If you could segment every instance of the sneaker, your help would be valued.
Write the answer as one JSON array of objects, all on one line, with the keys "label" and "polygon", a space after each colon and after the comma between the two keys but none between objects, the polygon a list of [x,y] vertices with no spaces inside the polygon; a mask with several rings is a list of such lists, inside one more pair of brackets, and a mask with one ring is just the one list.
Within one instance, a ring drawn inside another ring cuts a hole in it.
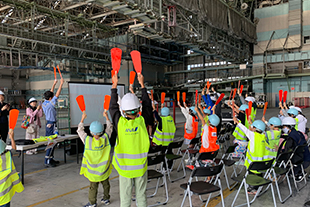
[{"label": "sneaker", "polygon": [[87,203],[84,207],[97,207],[97,204],[96,203],[94,204]]},{"label": "sneaker", "polygon": [[295,178],[296,182],[298,182],[302,180],[303,178],[303,176],[301,175],[296,175]]},{"label": "sneaker", "polygon": [[102,197],[101,202],[102,203],[105,205],[109,205],[110,204],[110,200],[108,199],[104,200]]},{"label": "sneaker", "polygon": [[25,152],[27,153],[25,154],[29,155],[33,155],[33,152],[29,150]]}]

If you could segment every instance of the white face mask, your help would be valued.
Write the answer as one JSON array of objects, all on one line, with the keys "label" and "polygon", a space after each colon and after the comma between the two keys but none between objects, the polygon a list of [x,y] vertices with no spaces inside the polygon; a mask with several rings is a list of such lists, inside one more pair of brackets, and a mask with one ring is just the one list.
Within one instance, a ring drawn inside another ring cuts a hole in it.
[{"label": "white face mask", "polygon": [[282,131],[286,134],[288,134],[289,130],[287,127],[285,127],[281,129],[283,130]]}]

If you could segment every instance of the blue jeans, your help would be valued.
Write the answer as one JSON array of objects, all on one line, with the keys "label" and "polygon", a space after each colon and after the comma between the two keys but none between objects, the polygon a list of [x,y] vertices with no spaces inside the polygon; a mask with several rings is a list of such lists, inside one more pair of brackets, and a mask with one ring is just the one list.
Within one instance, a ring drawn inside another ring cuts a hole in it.
[{"label": "blue jeans", "polygon": [[10,207],[10,202],[8,203],[0,206],[1,207]]},{"label": "blue jeans", "polygon": [[[54,135],[54,129],[56,122],[48,121],[46,121],[46,131],[46,136]],[[45,164],[49,164],[50,160],[54,158],[53,157],[55,146],[54,147],[47,149],[45,157],[45,162],[44,162]],[[50,128],[48,127],[47,126],[49,124],[51,124],[51,127]]]}]

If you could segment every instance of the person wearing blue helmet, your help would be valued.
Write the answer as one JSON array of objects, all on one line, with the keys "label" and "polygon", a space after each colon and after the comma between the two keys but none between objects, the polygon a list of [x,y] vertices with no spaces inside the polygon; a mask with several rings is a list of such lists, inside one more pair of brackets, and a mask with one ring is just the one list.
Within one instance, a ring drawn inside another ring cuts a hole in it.
[{"label": "person wearing blue helmet", "polygon": [[217,126],[219,125],[220,121],[219,117],[215,114],[209,116],[209,119],[206,123],[203,117],[199,111],[197,107],[195,108],[198,114],[198,116],[202,122],[203,128],[203,132],[201,138],[201,147],[199,151],[199,153],[209,152],[213,152],[218,150],[220,145],[216,144],[217,138]]},{"label": "person wearing blue helmet", "polygon": [[[202,110],[202,113],[205,123],[207,123],[210,115],[211,115],[211,110],[207,108],[203,109],[201,105],[202,104],[198,104],[198,107],[201,112]],[[201,137],[202,135],[203,130],[203,126],[202,124],[201,131]]]},{"label": "person wearing blue helmet", "polygon": [[[235,138],[233,142],[235,143],[233,144],[237,144],[239,145],[235,148],[235,152],[231,154],[233,155],[231,156],[238,158],[242,157],[245,152],[246,152],[248,144],[248,140],[245,134],[237,125],[234,130],[233,134],[232,134]],[[231,108],[234,108],[235,112],[238,114],[237,118],[241,124],[242,123],[245,127],[249,128],[249,125],[245,114],[245,110],[248,109],[248,105],[244,104],[239,107],[235,104],[234,107],[233,107],[230,105],[229,105]]]},{"label": "person wearing blue helmet", "polygon": [[161,145],[165,147],[166,147],[173,141],[176,129],[175,124],[173,119],[170,115],[170,111],[169,108],[165,107],[164,108],[162,103],[161,108],[161,117],[155,109],[155,105],[153,102],[153,112],[157,121],[158,121],[157,127],[153,137],[152,142],[156,144],[157,145]]},{"label": "person wearing blue helmet", "polygon": [[89,129],[93,137],[87,135],[84,130],[84,121],[87,117],[85,110],[82,115],[81,122],[79,123],[77,132],[80,138],[85,146],[80,173],[80,174],[85,176],[90,182],[89,193],[89,201],[84,207],[97,207],[97,194],[99,183],[101,183],[104,189],[103,196],[101,203],[108,205],[110,202],[110,188],[109,177],[112,171],[111,158],[111,146],[109,140],[111,136],[113,130],[113,126],[110,121],[108,117],[106,109],[103,113],[103,115],[106,119],[107,127],[104,134],[104,128],[102,124],[98,121],[92,122]]},{"label": "person wearing blue helmet", "polygon": [[282,104],[282,102],[279,102],[279,105],[281,109],[280,112],[279,118],[282,119],[286,117],[290,117],[294,118],[296,122],[295,128],[298,132],[299,130],[298,126],[299,124],[299,119],[297,117],[299,113],[297,109],[293,106],[292,105],[289,109],[286,104],[287,103]]},{"label": "person wearing blue helmet", "polygon": [[266,149],[270,156],[276,158],[277,154],[277,151],[279,144],[281,136],[281,130],[282,122],[278,117],[274,117],[270,118],[268,122],[266,121],[264,116],[263,115],[262,121],[266,123],[270,130],[266,131]]},{"label": "person wearing blue helmet", "polygon": [[246,155],[245,166],[248,168],[252,161],[258,161],[269,160],[273,158],[267,154],[265,148],[265,144],[266,140],[264,132],[265,132],[266,126],[264,122],[260,120],[255,120],[250,127],[250,129],[246,128],[243,124],[239,123],[238,119],[235,117],[233,117],[235,124],[237,124],[245,133],[248,139],[249,139],[248,148]]},{"label": "person wearing blue helmet", "polygon": [[[198,131],[198,121],[197,112],[195,109],[195,107],[192,107],[188,108],[186,102],[185,104],[185,100],[183,103],[184,107],[181,106],[180,102],[178,102],[178,106],[179,106],[186,120],[186,122],[184,126],[184,135],[185,141],[184,139],[184,144],[189,144],[193,138],[194,139],[197,135]],[[194,146],[190,146],[188,147],[192,147]]]}]

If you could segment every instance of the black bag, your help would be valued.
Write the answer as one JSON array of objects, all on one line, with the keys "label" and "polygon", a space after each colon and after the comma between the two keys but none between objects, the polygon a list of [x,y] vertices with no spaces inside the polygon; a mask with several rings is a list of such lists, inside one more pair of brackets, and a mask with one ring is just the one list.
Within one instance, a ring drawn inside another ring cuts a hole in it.
[{"label": "black bag", "polygon": [[15,144],[18,145],[31,145],[36,143],[32,140],[20,139],[19,140],[15,140]]}]

